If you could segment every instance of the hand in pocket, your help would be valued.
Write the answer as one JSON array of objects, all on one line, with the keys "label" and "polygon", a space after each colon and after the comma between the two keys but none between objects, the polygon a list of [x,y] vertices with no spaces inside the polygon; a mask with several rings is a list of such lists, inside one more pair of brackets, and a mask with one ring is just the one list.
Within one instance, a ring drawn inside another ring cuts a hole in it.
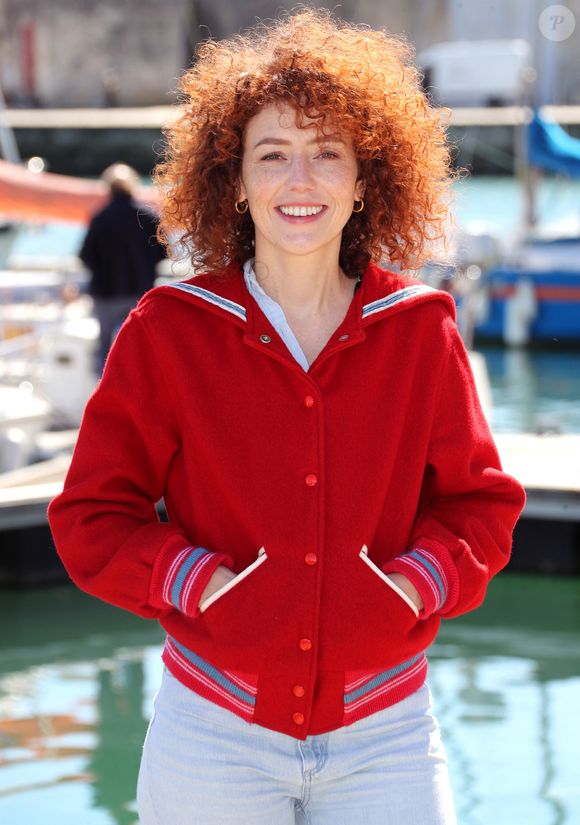
[{"label": "hand in pocket", "polygon": [[402,574],[397,573],[387,574],[370,559],[366,543],[360,550],[359,556],[373,572],[395,592],[411,609],[418,619],[419,613],[423,606],[422,598],[414,586],[408,578]]},{"label": "hand in pocket", "polygon": [[413,601],[419,611],[423,610],[423,601],[419,592],[408,578],[403,574],[395,572],[388,573],[388,578]]},{"label": "hand in pocket", "polygon": [[257,558],[243,570],[237,574],[222,566],[219,566],[210,580],[199,602],[199,608],[202,613],[212,604],[220,599],[226,593],[234,588],[247,577],[260,565],[267,559],[265,548],[261,547],[258,552]]},{"label": "hand in pocket", "polygon": [[207,599],[237,576],[232,570],[222,565],[219,565],[214,572],[207,584],[200,598],[199,602],[200,606]]}]

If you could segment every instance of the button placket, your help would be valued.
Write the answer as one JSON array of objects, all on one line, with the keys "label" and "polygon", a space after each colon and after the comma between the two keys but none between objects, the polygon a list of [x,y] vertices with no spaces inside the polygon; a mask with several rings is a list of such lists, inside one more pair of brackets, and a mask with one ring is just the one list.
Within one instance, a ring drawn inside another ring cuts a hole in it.
[{"label": "button placket", "polygon": [[[297,700],[296,704],[300,707],[305,700],[306,694],[306,689],[303,684],[297,683],[291,687],[292,696]],[[291,714],[291,718],[294,725],[300,727],[304,725],[306,721],[306,717],[303,710],[294,710]],[[302,397],[302,404],[306,410],[311,410],[317,402],[316,398],[312,393],[306,392]],[[298,645],[301,652],[308,653],[313,650],[313,643],[311,639],[307,637],[303,637],[298,640]],[[307,487],[314,488],[319,484],[319,477],[317,473],[313,472],[309,472],[304,477],[304,482]],[[304,554],[303,560],[305,565],[309,567],[314,567],[318,562],[318,555],[311,551]],[[311,420],[314,425],[318,420],[316,416]]]}]

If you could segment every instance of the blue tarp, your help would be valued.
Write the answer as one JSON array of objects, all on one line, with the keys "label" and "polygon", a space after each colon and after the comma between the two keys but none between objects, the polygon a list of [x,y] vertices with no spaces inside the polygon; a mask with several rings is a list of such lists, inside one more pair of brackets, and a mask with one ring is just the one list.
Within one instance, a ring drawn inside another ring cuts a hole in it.
[{"label": "blue tarp", "polygon": [[536,110],[528,129],[529,153],[529,161],[532,166],[536,166],[546,170],[564,174],[573,177],[580,177],[580,140],[569,135],[559,124],[545,120]]}]

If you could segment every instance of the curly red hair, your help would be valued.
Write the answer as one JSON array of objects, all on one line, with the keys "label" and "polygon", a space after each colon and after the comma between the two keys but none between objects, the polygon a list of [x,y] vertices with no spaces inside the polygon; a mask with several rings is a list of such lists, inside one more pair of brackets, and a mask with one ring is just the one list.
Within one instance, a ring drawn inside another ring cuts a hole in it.
[{"label": "curly red hair", "polygon": [[166,242],[177,231],[192,254],[197,271],[217,271],[253,256],[254,228],[250,213],[236,213],[244,129],[248,121],[265,105],[281,102],[295,106],[299,123],[302,116],[319,120],[321,130],[328,123],[351,137],[365,188],[365,209],[352,214],[343,231],[339,264],[350,278],[364,271],[370,260],[387,260],[403,269],[416,269],[428,258],[434,242],[444,237],[451,184],[455,177],[440,111],[432,107],[421,87],[419,73],[412,63],[414,51],[404,38],[337,20],[328,10],[303,9],[224,41],[207,41],[198,48],[196,61],[180,80],[181,111],[179,117],[165,129],[165,157],[154,172],[161,194],[160,238]]}]

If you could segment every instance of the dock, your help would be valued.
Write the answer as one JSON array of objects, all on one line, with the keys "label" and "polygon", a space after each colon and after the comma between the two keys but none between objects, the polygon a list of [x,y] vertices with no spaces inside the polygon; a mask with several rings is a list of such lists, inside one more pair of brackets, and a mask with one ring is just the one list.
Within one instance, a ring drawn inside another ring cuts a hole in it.
[{"label": "dock", "polygon": [[[515,476],[526,489],[527,501],[514,535],[514,550],[510,564],[513,569],[558,574],[580,574],[580,434],[552,434],[500,433],[495,438],[505,471]],[[54,458],[0,476],[0,585],[27,586],[61,580],[66,576],[52,545],[46,518],[48,502],[61,491],[70,461],[70,455],[61,455]]]},{"label": "dock", "polygon": [[550,434],[540,435],[521,433],[507,433],[494,436],[502,462],[503,468],[521,482],[525,488],[528,496],[524,513],[527,519],[542,519],[573,522],[580,522],[580,434]]},{"label": "dock", "polygon": [[46,511],[49,501],[62,491],[65,476],[71,461],[71,455],[59,455],[59,456],[18,469],[0,475],[0,534],[5,531],[19,530],[46,525]]},{"label": "dock", "polygon": [[[527,496],[523,517],[527,519],[580,522],[580,434],[552,434],[503,433],[494,435],[504,470],[519,480],[526,490]],[[70,461],[70,456],[63,455],[0,475],[0,531],[43,525],[46,521],[46,508],[49,501],[61,491]]]},{"label": "dock", "polygon": [[[145,107],[77,108],[45,109],[7,109],[4,114],[5,121],[12,129],[160,129],[177,117],[180,111],[178,105],[160,105]],[[441,108],[447,126],[454,127],[481,126],[516,126],[530,121],[532,116],[532,108],[523,106],[503,106],[499,107],[467,107]],[[558,106],[549,105],[541,107],[541,114],[563,125],[580,125],[580,106],[576,105]]]}]

